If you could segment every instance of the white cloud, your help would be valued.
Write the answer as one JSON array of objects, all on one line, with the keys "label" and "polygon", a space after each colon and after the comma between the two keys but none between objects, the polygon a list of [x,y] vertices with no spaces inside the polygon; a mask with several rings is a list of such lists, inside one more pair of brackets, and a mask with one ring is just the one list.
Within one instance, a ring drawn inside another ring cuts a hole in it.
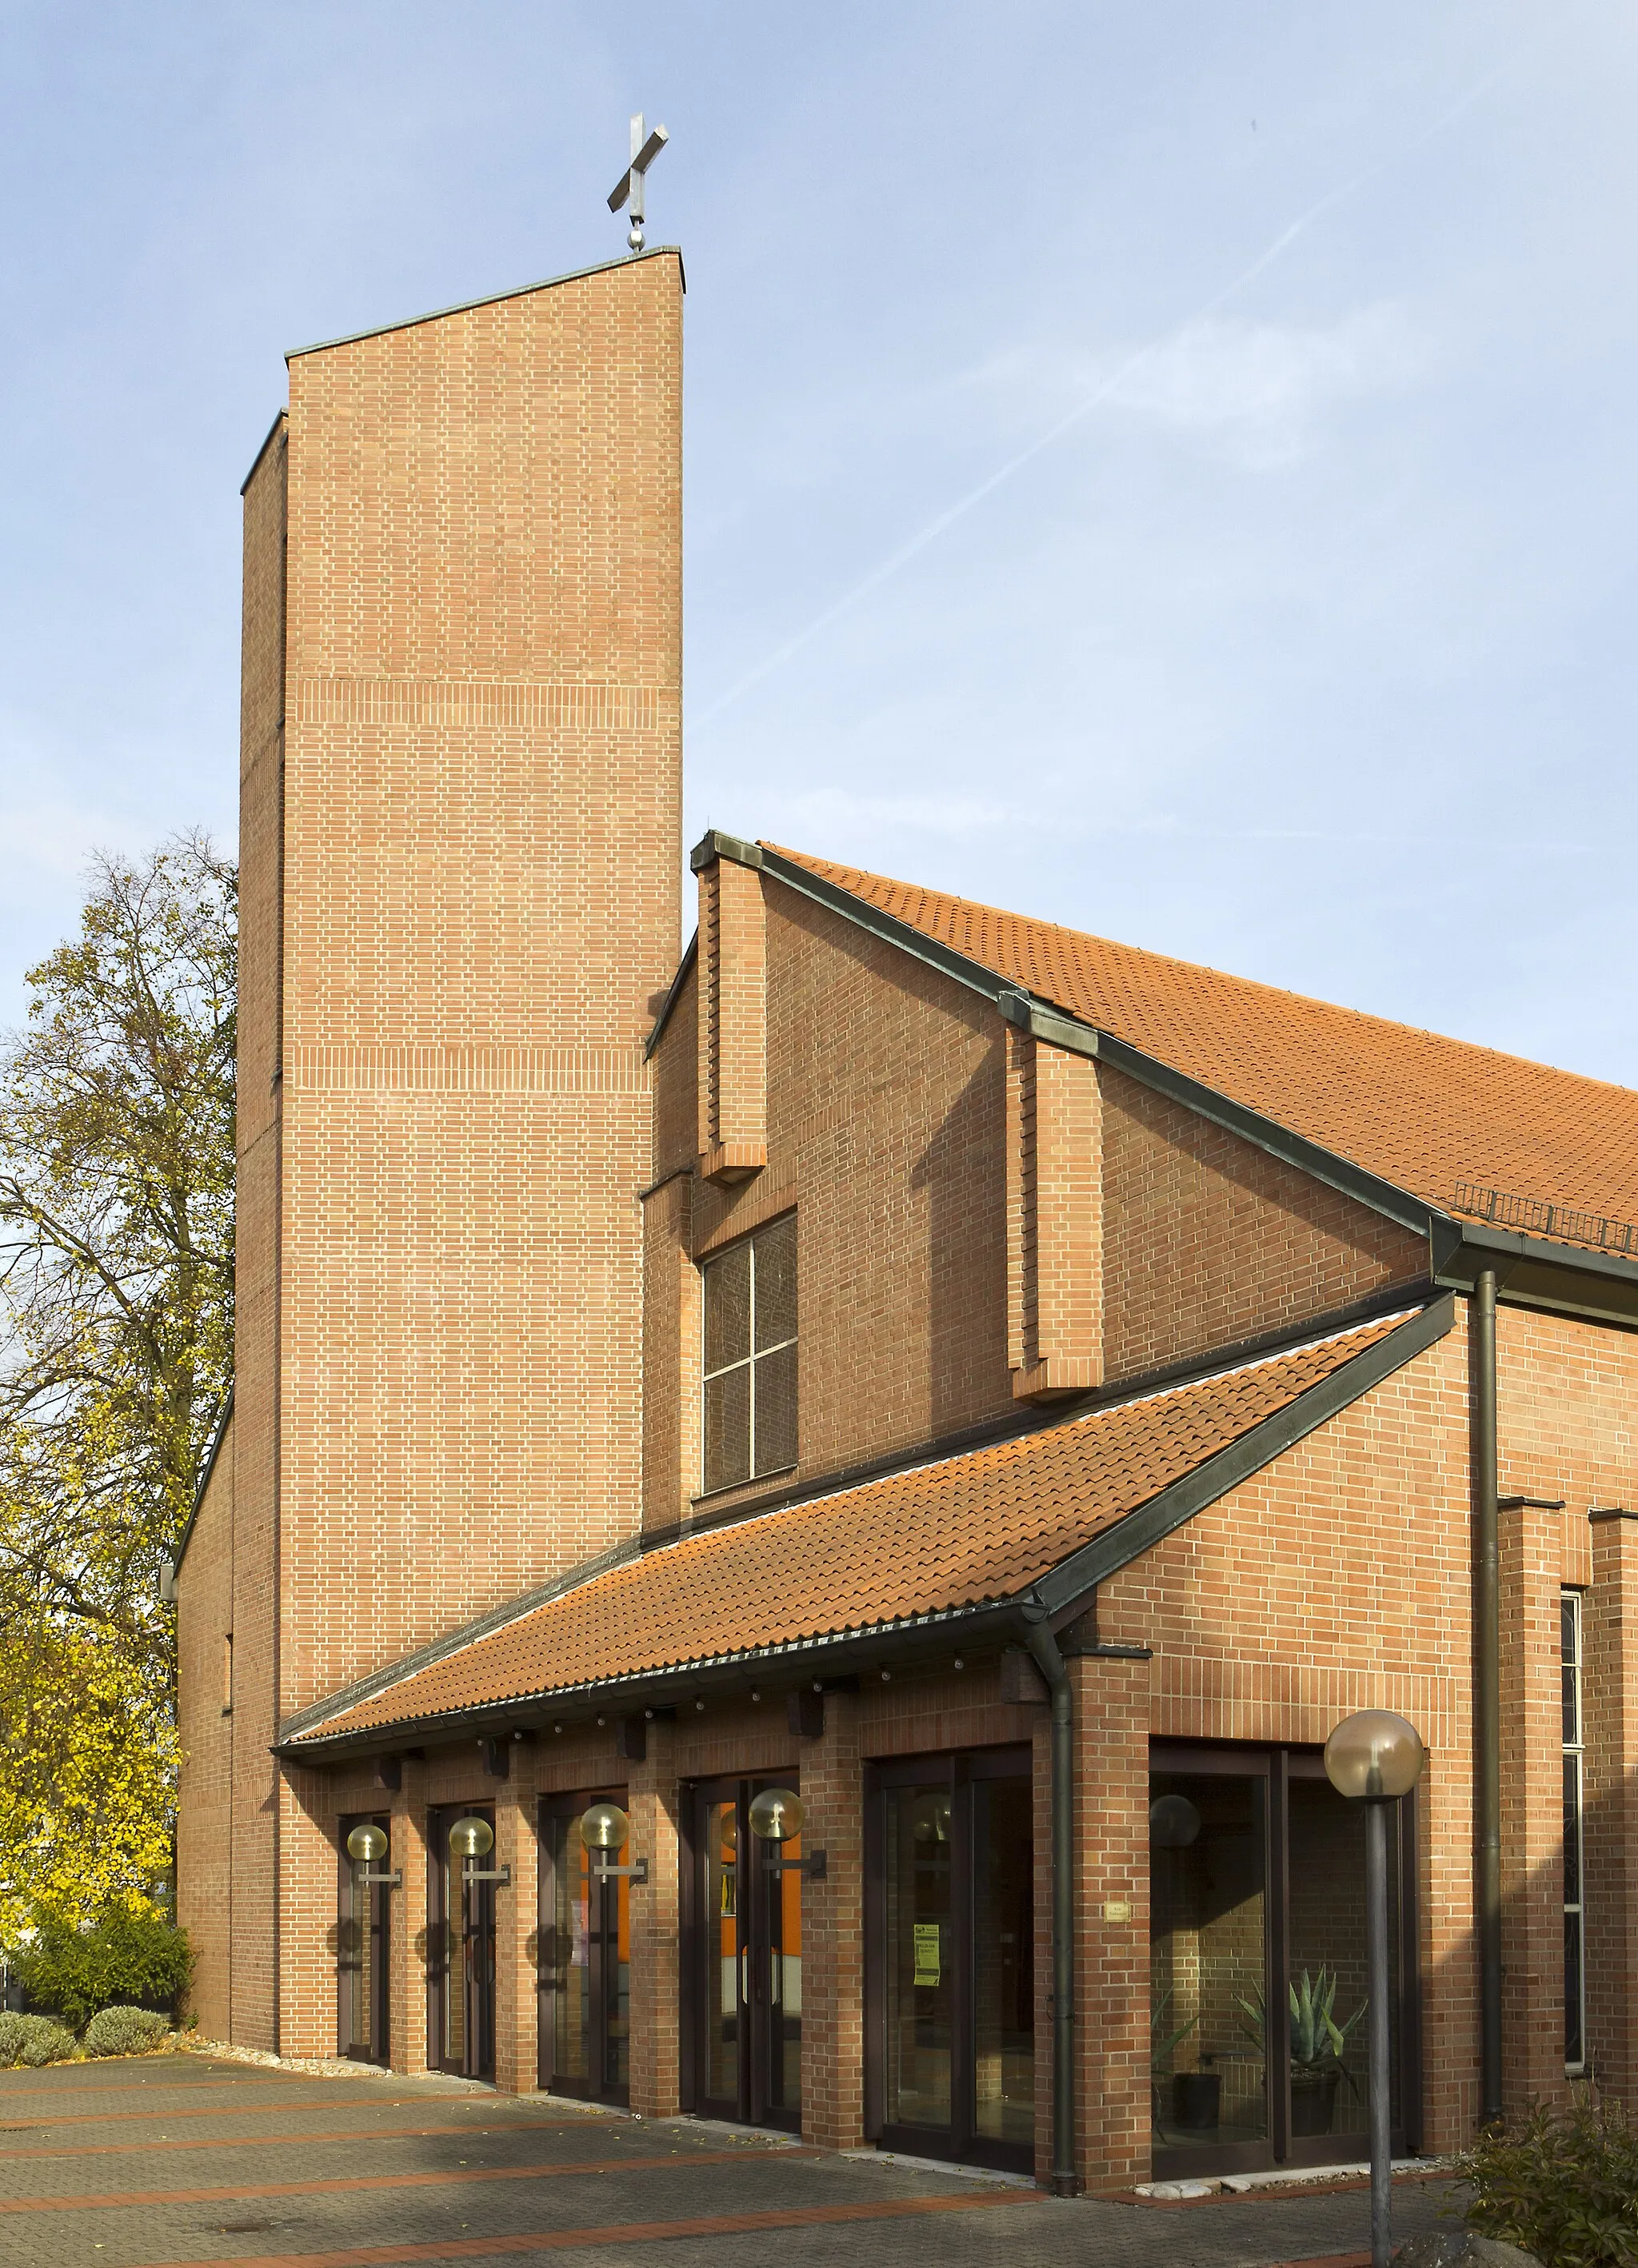
[{"label": "white cloud", "polygon": [[1323,414],[1349,401],[1402,390],[1427,375],[1435,357],[1430,342],[1415,329],[1402,306],[1386,303],[1355,310],[1324,327],[1211,318],[1192,325],[1146,358],[1114,389],[1113,402],[1172,429],[1217,436],[1253,463],[1273,465],[1304,453]]}]

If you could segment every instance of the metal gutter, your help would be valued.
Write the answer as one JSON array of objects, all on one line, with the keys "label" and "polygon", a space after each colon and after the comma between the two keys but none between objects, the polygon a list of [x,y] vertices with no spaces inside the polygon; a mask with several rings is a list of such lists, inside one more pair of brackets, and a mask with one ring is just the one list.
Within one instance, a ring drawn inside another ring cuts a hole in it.
[{"label": "metal gutter", "polygon": [[1477,1918],[1479,1960],[1481,2124],[1487,2125],[1502,2117],[1502,1912],[1501,1824],[1500,1579],[1499,1567],[1496,1325],[1496,1272],[1487,1267],[1479,1272],[1472,1303],[1471,1394],[1473,1562],[1472,1582],[1474,1669],[1473,1700],[1475,1764],[1474,1820]]},{"label": "metal gutter", "polygon": [[722,856],[759,870],[988,999],[1011,1022],[1053,1045],[1102,1061],[1292,1167],[1424,1237],[1444,1215],[1431,1204],[1299,1134],[1056,1004],[1042,1001],[1016,982],[955,951],[766,848],[712,829],[691,854],[695,870]]},{"label": "metal gutter", "polygon": [[1638,1263],[1605,1252],[1574,1247],[1458,1219],[1436,1220],[1431,1243],[1433,1271],[1437,1284],[1471,1293],[1486,1270],[1495,1274],[1497,1295],[1502,1304],[1538,1307],[1628,1328],[1638,1328]]},{"label": "metal gutter", "polygon": [[659,1011],[645,1047],[644,1058],[646,1062],[652,1058],[697,958],[698,933],[697,928],[684,950],[675,973]]},{"label": "metal gutter", "polygon": [[[551,1688],[330,1736],[302,1739],[301,1734],[408,1681],[418,1669],[461,1651],[486,1631],[474,1626],[284,1721],[273,1751],[279,1756],[321,1762],[348,1754],[379,1752],[427,1740],[477,1737],[587,1712],[631,1713],[646,1706],[676,1705],[679,1690],[697,1698],[715,1693],[739,1698],[758,1676],[817,1677],[1015,1638],[1025,1600],[1057,1631],[1082,1613],[1098,1585],[1437,1341],[1454,1321],[1455,1297],[1448,1292],[1205,1463],[1119,1520],[1018,1595],[752,1650],[733,1651],[578,1685]],[[594,1564],[496,1613],[484,1628],[497,1628],[594,1579],[604,1567]],[[621,1559],[637,1556],[640,1540],[617,1548]]]},{"label": "metal gutter", "polygon": [[1082,1610],[1087,1595],[1103,1582],[1447,1335],[1455,1319],[1455,1295],[1447,1292],[1370,1348],[1344,1364],[1328,1377],[1074,1553],[1034,1585],[1058,1627]]},{"label": "metal gutter", "polygon": [[[680,246],[656,246],[635,256],[629,254],[528,284],[321,341],[285,352],[286,364],[306,356],[373,338],[526,296],[536,291],[619,269],[625,269],[657,257],[674,256],[683,266]],[[685,270],[682,280],[686,292]]]},{"label": "metal gutter", "polygon": [[1075,2132],[1074,1736],[1072,1687],[1066,1665],[1051,1631],[1044,1602],[1031,1598],[1022,1608],[1023,1639],[1047,1684],[1051,1698],[1050,1798],[1051,1984],[1050,2007],[1052,2047],[1050,2189],[1059,2198],[1078,2195],[1081,2186],[1075,2159]]},{"label": "metal gutter", "polygon": [[306,1727],[344,1713],[474,1645],[485,1637],[642,1554],[643,1540],[638,1536],[614,1546],[469,1623],[286,1719],[279,1730],[280,1745],[294,1739]]},{"label": "metal gutter", "polygon": [[[1638,1262],[1607,1252],[1563,1244],[1461,1219],[1164,1062],[934,939],[768,848],[714,829],[707,832],[690,857],[695,872],[720,856],[753,867],[992,1003],[1007,1020],[1051,1044],[1101,1061],[1313,1179],[1429,1241],[1434,1279],[1442,1286],[1468,1291],[1491,1254],[1508,1257],[1503,1303],[1538,1307],[1596,1321],[1638,1327]],[[669,998],[649,1044],[657,1040],[671,1005]]]},{"label": "metal gutter", "polygon": [[[1428,1202],[1167,1064],[1115,1035],[1099,1030],[1095,1049],[1083,1049],[1138,1082],[1313,1179],[1333,1189],[1422,1237],[1428,1237],[1441,1213]],[[1049,1029],[1037,1034],[1070,1049],[1074,1042]],[[1060,1018],[1049,1022],[1066,1033]],[[1045,1020],[1031,1017],[1032,1026]]]},{"label": "metal gutter", "polygon": [[288,420],[288,408],[282,408],[277,414],[266,435],[240,489],[241,497],[245,495],[269,448]]},{"label": "metal gutter", "polygon": [[680,1698],[744,1700],[748,1686],[774,1674],[788,1683],[826,1680],[891,1661],[896,1667],[931,1657],[947,1660],[952,1651],[1015,1643],[1020,1611],[1012,1597],[891,1623],[614,1677],[400,1720],[330,1737],[299,1738],[302,1726],[344,1714],[339,1697],[317,1705],[283,1725],[271,1752],[291,1762],[324,1764],[349,1756],[389,1751],[427,1742],[463,1740],[522,1728],[537,1730],[553,1719],[638,1714],[646,1707],[677,1707]]},{"label": "metal gutter", "polygon": [[214,1425],[195,1493],[191,1508],[171,1562],[173,1581],[181,1565],[222,1447],[233,1410],[234,1383],[230,1381]]}]

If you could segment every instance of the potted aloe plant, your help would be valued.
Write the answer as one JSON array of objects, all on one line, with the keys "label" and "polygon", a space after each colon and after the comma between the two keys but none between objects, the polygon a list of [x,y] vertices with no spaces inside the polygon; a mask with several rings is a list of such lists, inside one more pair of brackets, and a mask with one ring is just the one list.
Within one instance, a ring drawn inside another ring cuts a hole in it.
[{"label": "potted aloe plant", "polygon": [[[1364,2002],[1340,2025],[1333,2016],[1339,1979],[1324,1965],[1312,1979],[1304,1969],[1300,1983],[1288,1984],[1291,2130],[1294,2139],[1323,2135],[1332,2132],[1337,2093],[1344,2080],[1357,2098],[1358,2088],[1342,2059],[1353,2032],[1367,2012]],[[1263,2050],[1266,2031],[1263,1995],[1259,1988],[1253,1999],[1240,1998],[1243,2031]]]}]

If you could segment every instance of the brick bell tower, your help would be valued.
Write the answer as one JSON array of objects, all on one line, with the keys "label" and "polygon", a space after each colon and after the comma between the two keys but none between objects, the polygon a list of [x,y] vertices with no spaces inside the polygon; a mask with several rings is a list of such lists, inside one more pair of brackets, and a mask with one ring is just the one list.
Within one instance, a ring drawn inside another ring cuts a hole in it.
[{"label": "brick bell tower", "polygon": [[234,1414],[178,1571],[184,1766],[178,1895],[199,1956],[196,2000],[205,2033],[289,2054],[333,2051],[335,1855],[269,1746],[292,1713],[636,1530],[639,1523],[640,1206],[652,1148],[643,1040],[678,957],[681,865],[681,260],[668,249],[291,356],[289,401],[246,481],[241,784],[242,979],[239,1050],[238,1308]]}]

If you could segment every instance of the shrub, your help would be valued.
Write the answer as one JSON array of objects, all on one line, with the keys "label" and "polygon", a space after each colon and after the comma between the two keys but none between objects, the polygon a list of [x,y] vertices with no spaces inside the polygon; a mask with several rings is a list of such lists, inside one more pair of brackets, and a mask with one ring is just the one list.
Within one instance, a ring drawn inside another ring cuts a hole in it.
[{"label": "shrub", "polygon": [[1638,2268],[1638,2139],[1620,2103],[1594,2102],[1590,2089],[1579,2088],[1567,2110],[1534,2103],[1520,2125],[1484,2132],[1456,2161],[1457,2174],[1472,2187],[1468,2225],[1479,2234],[1511,2242],[1537,2256],[1549,2268]]},{"label": "shrub", "polygon": [[103,2009],[92,2019],[84,2034],[83,2045],[87,2055],[103,2057],[148,2052],[158,2047],[168,2034],[170,2027],[164,2014],[137,2007],[115,2006]]},{"label": "shrub", "polygon": [[104,1909],[89,1930],[57,1915],[36,1914],[34,1944],[13,1955],[12,1966],[32,2003],[56,2011],[68,2024],[79,2027],[105,2007],[138,2004],[172,2008],[185,1992],[191,1974],[192,1956],[186,1934],[147,1907],[114,1904]]},{"label": "shrub", "polygon": [[32,2014],[0,2019],[7,2028],[3,2039],[12,2047],[6,2061],[36,2067],[72,2058],[78,2051],[73,2033],[50,2016]]},{"label": "shrub", "polygon": [[11,2066],[18,2061],[26,2033],[25,2018],[12,2011],[0,2012],[0,2066]]}]

